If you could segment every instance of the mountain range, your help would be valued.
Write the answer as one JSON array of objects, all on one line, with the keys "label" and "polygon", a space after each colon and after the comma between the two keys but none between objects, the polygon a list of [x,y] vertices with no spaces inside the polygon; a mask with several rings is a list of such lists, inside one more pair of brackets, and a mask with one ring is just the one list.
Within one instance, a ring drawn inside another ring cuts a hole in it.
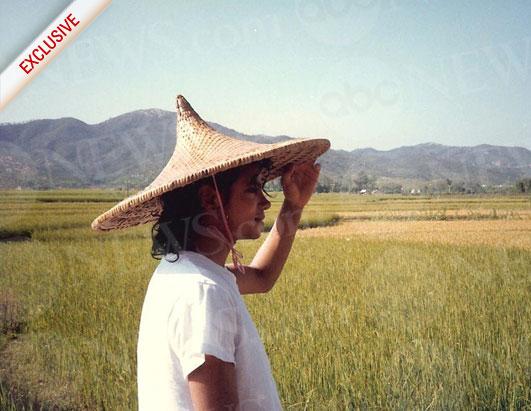
[{"label": "mountain range", "polygon": [[[74,118],[46,119],[15,123],[0,124],[0,188],[115,187],[145,187],[156,177],[171,156],[175,142],[176,116],[174,112],[157,109],[149,109],[129,112],[96,124],[89,124]],[[336,180],[347,179],[362,172],[381,180],[402,182],[411,181],[420,183],[440,179],[487,184],[510,184],[521,178],[531,176],[531,151],[523,147],[494,146],[485,144],[469,147],[448,146],[432,143],[426,143],[383,151],[370,148],[355,149],[350,151],[331,149],[320,158],[321,167],[321,177]],[[288,140],[290,136],[247,135],[211,122],[213,128],[235,138],[262,143],[270,143]]]}]

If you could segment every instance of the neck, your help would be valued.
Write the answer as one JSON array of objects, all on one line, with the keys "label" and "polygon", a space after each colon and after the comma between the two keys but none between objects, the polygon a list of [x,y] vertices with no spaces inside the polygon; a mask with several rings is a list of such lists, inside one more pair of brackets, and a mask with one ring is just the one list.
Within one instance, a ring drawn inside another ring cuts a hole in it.
[{"label": "neck", "polygon": [[205,256],[224,268],[230,249],[229,241],[222,237],[222,232],[217,232],[209,236],[197,235],[193,240],[193,244],[192,251],[196,252]]}]

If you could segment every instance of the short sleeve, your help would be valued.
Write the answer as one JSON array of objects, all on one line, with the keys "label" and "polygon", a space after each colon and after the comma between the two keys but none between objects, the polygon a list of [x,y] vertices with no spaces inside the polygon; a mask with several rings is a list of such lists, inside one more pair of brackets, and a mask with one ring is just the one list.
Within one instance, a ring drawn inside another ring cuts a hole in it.
[{"label": "short sleeve", "polygon": [[223,361],[234,363],[237,334],[237,314],[236,307],[229,293],[217,284],[197,283],[191,288],[189,293],[175,302],[168,318],[168,341],[172,350],[181,363],[183,374],[185,378],[205,361],[205,354],[213,355]]}]

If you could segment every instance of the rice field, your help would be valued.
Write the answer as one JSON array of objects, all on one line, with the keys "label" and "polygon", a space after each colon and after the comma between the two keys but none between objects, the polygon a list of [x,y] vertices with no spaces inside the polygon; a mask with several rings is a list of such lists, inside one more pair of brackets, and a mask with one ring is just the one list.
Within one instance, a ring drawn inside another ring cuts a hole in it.
[{"label": "rice field", "polygon": [[[412,409],[531,409],[531,197],[479,197],[361,196],[342,194],[316,194],[305,210],[300,229],[282,275],[271,293],[244,297],[268,353],[285,410]],[[136,410],[136,339],[143,295],[157,262],[150,257],[150,227],[145,226],[114,233],[94,233],[89,228],[90,221],[125,196],[122,192],[88,190],[1,192],[0,200],[0,409]],[[267,234],[260,239],[237,244],[248,263]],[[276,194],[264,225],[271,227],[282,200],[281,192]]]}]

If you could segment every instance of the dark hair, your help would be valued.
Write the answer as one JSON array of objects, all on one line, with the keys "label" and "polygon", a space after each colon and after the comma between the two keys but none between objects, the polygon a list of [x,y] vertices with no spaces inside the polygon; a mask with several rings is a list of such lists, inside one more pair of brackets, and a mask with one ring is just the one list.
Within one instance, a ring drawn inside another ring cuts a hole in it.
[{"label": "dark hair", "polygon": [[[151,256],[155,259],[159,260],[167,254],[175,254],[177,260],[179,257],[178,250],[193,250],[192,237],[192,232],[189,228],[191,223],[203,210],[198,193],[200,186],[209,185],[213,187],[213,177],[209,176],[183,187],[170,191],[161,195],[163,207],[162,212],[158,220],[152,227],[151,233],[152,241]],[[228,200],[231,186],[235,182],[243,168],[248,165],[244,165],[214,175],[224,206]],[[271,160],[265,159],[258,162],[260,167],[271,168]],[[262,188],[265,194],[270,197],[270,195]]]}]

